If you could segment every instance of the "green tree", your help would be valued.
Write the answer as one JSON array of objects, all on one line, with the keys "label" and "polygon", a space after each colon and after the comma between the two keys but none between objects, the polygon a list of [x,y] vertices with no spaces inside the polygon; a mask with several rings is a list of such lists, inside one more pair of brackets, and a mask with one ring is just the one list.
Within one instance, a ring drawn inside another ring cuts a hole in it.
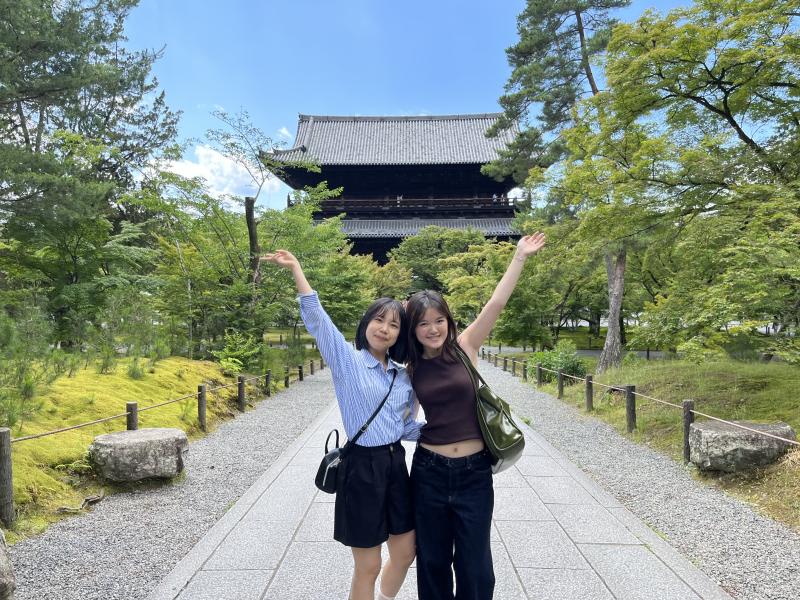
[{"label": "green tree", "polygon": [[615,20],[609,16],[609,11],[630,5],[630,0],[529,0],[516,22],[520,40],[506,51],[512,72],[499,101],[505,113],[488,135],[497,135],[501,131],[519,127],[520,131],[513,143],[500,154],[500,158],[483,168],[485,174],[499,178],[512,175],[518,183],[525,183],[531,167],[546,168],[563,159],[567,151],[559,132],[571,125],[571,111],[576,102],[587,95],[600,93],[593,66],[603,53]]},{"label": "green tree", "polygon": [[[798,3],[794,1],[763,2],[699,1],[690,7],[674,10],[665,16],[650,12],[633,24],[618,26],[609,44],[607,74],[610,89],[593,121],[599,137],[616,139],[633,128],[649,127],[653,133],[649,148],[617,167],[617,180],[627,186],[634,182],[649,186],[664,217],[684,234],[673,252],[658,253],[669,258],[661,268],[664,285],[644,314],[640,340],[672,343],[696,358],[721,353],[732,336],[749,336],[752,344],[790,358],[799,354],[792,328],[796,327],[799,285],[794,267],[798,261],[798,187],[800,133]],[[757,330],[770,322],[779,333],[765,340]]]},{"label": "green tree", "polygon": [[394,249],[390,253],[390,258],[396,261],[400,265],[412,270],[413,274],[412,290],[416,291],[425,289],[442,290],[443,284],[440,278],[441,265],[438,260],[466,251],[472,245],[483,243],[484,237],[482,233],[473,229],[461,230],[451,229],[435,226],[429,226],[420,230],[416,235],[406,238]]}]

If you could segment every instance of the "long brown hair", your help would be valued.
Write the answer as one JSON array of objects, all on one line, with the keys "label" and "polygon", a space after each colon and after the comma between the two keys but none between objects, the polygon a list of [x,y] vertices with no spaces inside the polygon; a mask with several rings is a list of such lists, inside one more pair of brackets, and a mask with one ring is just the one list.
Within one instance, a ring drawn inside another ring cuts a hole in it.
[{"label": "long brown hair", "polygon": [[456,351],[458,331],[455,321],[444,298],[437,292],[430,290],[425,290],[412,294],[406,305],[406,313],[408,320],[408,354],[407,373],[413,378],[414,369],[422,359],[423,347],[416,336],[416,328],[429,308],[433,308],[442,314],[446,319],[448,327],[448,332],[442,349],[442,353],[448,362],[454,362],[459,360]]}]

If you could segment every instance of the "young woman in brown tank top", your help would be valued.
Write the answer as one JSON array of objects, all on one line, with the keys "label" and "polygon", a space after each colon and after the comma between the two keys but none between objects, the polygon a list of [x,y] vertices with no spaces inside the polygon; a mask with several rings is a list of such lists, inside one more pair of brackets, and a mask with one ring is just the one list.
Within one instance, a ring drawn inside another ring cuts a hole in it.
[{"label": "young woman in brown tank top", "polygon": [[[492,485],[491,458],[484,446],[477,419],[474,389],[466,368],[457,357],[455,347],[459,346],[476,366],[479,349],[490,332],[516,285],[526,260],[544,245],[544,234],[538,233],[520,239],[514,256],[488,302],[474,321],[459,335],[453,318],[443,298],[437,292],[425,291],[412,295],[406,306],[410,336],[408,369],[416,395],[424,411],[427,423],[422,429],[413,461],[411,474],[417,537],[417,584],[419,600],[488,600],[493,597],[494,577],[490,543],[490,531],[494,497]],[[455,595],[453,588],[453,573],[455,573]]]}]

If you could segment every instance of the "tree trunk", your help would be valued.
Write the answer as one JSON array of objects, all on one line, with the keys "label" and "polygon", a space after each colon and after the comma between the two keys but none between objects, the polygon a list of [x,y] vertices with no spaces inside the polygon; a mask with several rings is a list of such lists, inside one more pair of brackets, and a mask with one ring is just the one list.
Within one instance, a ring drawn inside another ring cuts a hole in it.
[{"label": "tree trunk", "polygon": [[249,266],[248,283],[258,283],[260,280],[259,261],[260,249],[258,241],[257,227],[254,212],[255,197],[245,197],[245,212],[249,242]]},{"label": "tree trunk", "polygon": [[605,259],[608,278],[609,308],[607,337],[597,366],[597,374],[602,373],[610,368],[617,368],[621,363],[621,353],[620,318],[624,286],[624,277],[626,265],[626,249],[624,246],[614,257],[610,252],[606,254]]}]

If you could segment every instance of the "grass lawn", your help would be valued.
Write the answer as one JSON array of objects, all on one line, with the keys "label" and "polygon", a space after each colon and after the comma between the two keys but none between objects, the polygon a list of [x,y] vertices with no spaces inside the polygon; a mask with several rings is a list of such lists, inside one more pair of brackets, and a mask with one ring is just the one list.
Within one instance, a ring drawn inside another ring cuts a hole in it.
[{"label": "grass lawn", "polygon": [[[37,401],[42,405],[32,418],[12,429],[12,438],[50,431],[126,412],[126,402],[137,401],[139,406],[139,427],[176,427],[184,430],[192,440],[205,434],[199,429],[195,393],[199,384],[207,383],[207,428],[212,431],[220,421],[236,416],[236,386],[214,391],[213,387],[234,382],[234,378],[225,376],[217,363],[206,361],[195,361],[180,357],[171,357],[158,362],[149,370],[146,365],[142,379],[133,379],[127,375],[128,359],[120,359],[113,374],[98,374],[93,365],[79,371],[71,378],[61,375]],[[36,439],[21,441],[12,445],[14,499],[19,518],[5,536],[10,543],[39,532],[69,512],[59,509],[79,507],[85,497],[153,483],[119,486],[100,481],[94,477],[87,456],[87,450],[95,435],[124,429],[126,425],[123,418]],[[247,400],[251,403],[263,397],[263,379],[246,385]],[[143,408],[189,394],[193,397],[141,413]],[[283,389],[283,368],[273,373],[273,389]],[[305,361],[307,374],[309,359],[319,360],[318,351],[306,349]],[[297,381],[297,370],[294,366],[290,370],[291,382]]]},{"label": "grass lawn", "polygon": [[[594,381],[610,385],[634,384],[638,393],[678,404],[685,399],[694,399],[696,410],[729,420],[750,420],[760,422],[784,421],[800,432],[800,368],[783,363],[742,362],[731,360],[695,364],[680,360],[640,360],[630,365],[596,376]],[[745,474],[708,475],[695,470],[695,475],[706,483],[716,486],[753,505],[772,517],[800,530],[800,450],[794,450],[774,465]],[[594,391],[594,415],[612,425],[617,431],[672,457],[675,461],[682,461],[682,416],[680,410],[637,397],[637,430],[631,434],[625,433],[625,402],[622,394],[612,394],[595,384]],[[585,389],[583,382],[565,387],[564,401],[584,411]],[[543,384],[542,390],[555,396],[557,392],[556,383]],[[585,359],[590,374],[594,371],[597,359]],[[516,353],[515,358],[529,360],[530,354]],[[535,385],[535,372],[529,376],[529,385]]]}]

